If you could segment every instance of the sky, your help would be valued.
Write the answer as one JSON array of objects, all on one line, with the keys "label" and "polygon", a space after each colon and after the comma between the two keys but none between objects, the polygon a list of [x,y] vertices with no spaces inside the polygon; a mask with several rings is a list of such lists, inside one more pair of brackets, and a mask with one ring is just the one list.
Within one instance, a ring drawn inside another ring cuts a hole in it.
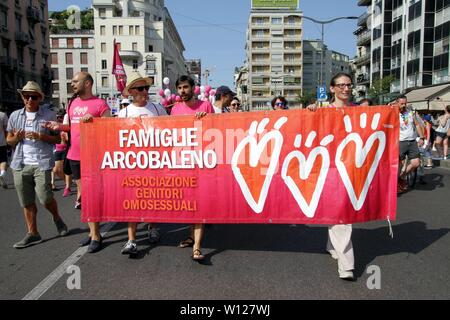
[{"label": "sky", "polygon": [[[165,4],[173,19],[186,49],[184,55],[186,59],[202,59],[202,70],[209,69],[211,75],[209,79],[210,85],[217,87],[221,85],[227,85],[233,88],[234,74],[235,67],[242,66],[245,60],[245,50],[246,32],[251,6],[251,0],[165,0]],[[364,13],[366,8],[357,6],[357,0],[300,0],[299,7],[303,14],[317,20],[327,20],[344,16],[359,16]],[[348,55],[352,58],[356,53],[356,37],[352,34],[357,28],[357,20],[339,20],[325,26],[324,40],[328,48]],[[64,10],[71,5],[77,5],[83,9],[91,6],[93,0],[48,0],[50,11]],[[321,25],[304,19],[303,23],[304,33],[304,39],[321,39]]]}]

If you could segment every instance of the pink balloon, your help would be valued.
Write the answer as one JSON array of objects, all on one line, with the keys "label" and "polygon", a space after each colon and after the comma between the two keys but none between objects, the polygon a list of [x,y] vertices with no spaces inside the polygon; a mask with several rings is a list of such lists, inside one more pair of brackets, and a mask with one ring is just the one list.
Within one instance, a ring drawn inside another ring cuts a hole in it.
[{"label": "pink balloon", "polygon": [[168,105],[168,103],[167,99],[163,98],[164,99],[161,99],[160,103],[161,101],[161,105],[166,106]]},{"label": "pink balloon", "polygon": [[212,96],[214,96],[216,93],[216,91],[214,90],[212,90],[208,93]]},{"label": "pink balloon", "polygon": [[171,95],[171,100],[174,101],[176,100],[176,95],[174,94]]},{"label": "pink balloon", "polygon": [[162,97],[166,96],[165,95],[164,91],[162,88],[159,92],[159,95]]},{"label": "pink balloon", "polygon": [[210,93],[210,92],[212,88],[212,87],[208,85],[206,86],[205,87],[205,91],[206,93]]},{"label": "pink balloon", "polygon": [[196,86],[194,90],[194,93],[197,95],[199,95],[201,91],[200,87]]},{"label": "pink balloon", "polygon": [[176,96],[175,100],[176,102],[180,102],[182,100],[180,96]]},{"label": "pink balloon", "polygon": [[209,98],[210,95],[209,92],[205,92],[204,94],[205,98]]}]

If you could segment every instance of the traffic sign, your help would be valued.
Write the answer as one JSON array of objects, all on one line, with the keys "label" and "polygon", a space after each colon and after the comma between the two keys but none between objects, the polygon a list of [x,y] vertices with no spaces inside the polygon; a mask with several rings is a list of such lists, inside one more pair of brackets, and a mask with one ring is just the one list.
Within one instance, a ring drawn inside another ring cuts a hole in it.
[{"label": "traffic sign", "polygon": [[318,86],[317,89],[317,100],[320,101],[326,101],[328,99],[327,95],[327,91],[326,86]]}]

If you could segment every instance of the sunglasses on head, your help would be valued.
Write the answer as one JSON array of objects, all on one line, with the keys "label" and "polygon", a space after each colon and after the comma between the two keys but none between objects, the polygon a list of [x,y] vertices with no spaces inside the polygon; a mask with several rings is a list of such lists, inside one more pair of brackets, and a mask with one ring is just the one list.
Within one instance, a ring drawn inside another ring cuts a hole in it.
[{"label": "sunglasses on head", "polygon": [[150,86],[140,86],[138,87],[133,87],[130,89],[135,89],[139,91],[140,92],[141,92],[145,89],[147,91],[149,90]]},{"label": "sunglasses on head", "polygon": [[25,100],[29,100],[31,97],[31,100],[35,101],[39,99],[39,96],[35,95],[23,95],[23,96]]}]

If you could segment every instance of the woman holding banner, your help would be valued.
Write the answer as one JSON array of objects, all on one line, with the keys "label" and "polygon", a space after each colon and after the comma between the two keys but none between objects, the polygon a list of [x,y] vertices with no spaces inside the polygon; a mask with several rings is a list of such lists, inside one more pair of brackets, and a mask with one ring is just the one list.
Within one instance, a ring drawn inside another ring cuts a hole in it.
[{"label": "woman holding banner", "polygon": [[[354,253],[351,239],[352,229],[352,224],[343,224],[341,225],[333,225],[328,227],[328,233],[327,250],[331,255],[335,259],[338,261],[338,273],[340,278],[344,280],[353,281],[355,280],[353,272],[354,268]],[[328,107],[335,107],[340,108],[355,105],[350,102],[353,85],[351,76],[345,73],[338,73],[331,79],[330,86],[330,91],[332,94],[332,98]],[[312,111],[317,111],[317,107],[314,103],[306,108]]]}]

